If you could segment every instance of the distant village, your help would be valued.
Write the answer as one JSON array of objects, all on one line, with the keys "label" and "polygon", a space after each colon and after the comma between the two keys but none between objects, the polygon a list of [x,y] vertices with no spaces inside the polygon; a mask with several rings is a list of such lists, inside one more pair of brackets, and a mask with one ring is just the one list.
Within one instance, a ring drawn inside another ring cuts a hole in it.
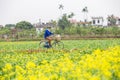
[{"label": "distant village", "polygon": [[[87,26],[92,27],[99,27],[103,28],[104,26],[104,28],[111,27],[115,27],[113,26],[118,27],[120,27],[120,17],[116,17],[116,16],[111,15],[106,18],[100,17],[91,17],[91,20],[89,21],[86,19],[83,20],[85,21],[77,21],[76,19],[70,18],[67,20],[71,23],[72,23],[73,28],[74,27],[78,26],[79,27],[89,27]],[[48,27],[49,27],[54,30],[55,28],[57,31],[58,27],[56,20],[55,23],[51,21],[46,23],[42,22],[40,18],[39,22],[38,22],[34,24],[32,24],[35,30],[35,31],[37,34],[38,35],[42,32],[43,32],[44,29]],[[20,31],[21,33],[21,30],[19,31],[19,28],[18,30],[15,28],[15,24],[7,24],[12,26],[9,28],[11,31],[13,39],[16,35],[17,30],[19,33]],[[6,39],[8,39],[9,35],[7,34],[1,34],[0,37]],[[0,29],[1,31],[3,27],[3,29],[6,28],[5,26],[1,25],[0,24]],[[33,35],[31,32],[30,35]]]},{"label": "distant village", "polygon": [[[70,23],[74,24],[75,25],[88,26],[100,27],[104,27],[115,26],[120,27],[120,17],[116,17],[112,15],[110,16],[109,16],[105,19],[102,17],[91,17],[91,21],[87,21],[87,19],[86,19],[83,21],[78,21],[75,19],[71,19],[73,18],[69,19]],[[41,23],[41,21],[37,22],[39,23],[34,24],[34,28],[35,27],[37,32],[42,31],[45,27],[49,27],[53,28],[57,25],[55,25],[51,23],[48,23],[44,24],[46,23]],[[111,18],[114,18],[115,20],[115,24],[112,24],[111,22]]]},{"label": "distant village", "polygon": [[[105,20],[103,17],[91,17],[91,21],[87,21],[87,19],[86,19],[83,21],[78,21],[75,19],[71,18],[69,19],[70,23],[74,24],[75,25],[88,26],[88,25],[98,27],[106,27],[113,26],[113,24],[110,22],[111,20],[110,21],[111,17],[115,19],[115,25],[114,23],[115,26],[120,27],[120,17],[118,17],[111,15],[112,16],[108,16]],[[48,27],[55,28],[57,25],[50,22],[45,23],[40,20],[38,21],[40,22],[33,24],[33,25],[37,32],[41,32],[45,27]],[[4,28],[4,26],[2,25],[0,25],[0,28]],[[11,27],[13,30],[14,27],[15,26]]]}]

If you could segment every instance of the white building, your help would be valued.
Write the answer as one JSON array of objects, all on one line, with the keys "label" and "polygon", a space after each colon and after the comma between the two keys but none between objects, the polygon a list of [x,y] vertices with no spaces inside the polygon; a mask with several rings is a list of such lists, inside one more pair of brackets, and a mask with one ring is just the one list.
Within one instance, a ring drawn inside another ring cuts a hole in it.
[{"label": "white building", "polygon": [[3,25],[0,25],[0,28],[3,28]]},{"label": "white building", "polygon": [[37,34],[40,34],[45,28],[50,27],[52,29],[54,29],[55,25],[51,23],[45,23],[47,24],[43,23],[41,24],[37,23],[39,24],[34,24],[34,26],[36,29]]},{"label": "white building", "polygon": [[120,28],[120,18],[118,17],[116,17],[116,26],[117,24]]},{"label": "white building", "polygon": [[95,26],[103,26],[103,17],[92,17],[92,25]]}]

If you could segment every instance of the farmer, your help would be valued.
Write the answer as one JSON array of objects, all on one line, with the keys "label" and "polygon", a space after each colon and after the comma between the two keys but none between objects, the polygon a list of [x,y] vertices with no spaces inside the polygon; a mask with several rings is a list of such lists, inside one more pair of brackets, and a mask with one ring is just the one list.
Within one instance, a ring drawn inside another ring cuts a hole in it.
[{"label": "farmer", "polygon": [[45,30],[44,36],[45,40],[47,40],[49,44],[50,48],[51,47],[51,43],[52,39],[51,35],[52,35],[54,34],[50,31],[50,27],[46,27],[48,28]]}]

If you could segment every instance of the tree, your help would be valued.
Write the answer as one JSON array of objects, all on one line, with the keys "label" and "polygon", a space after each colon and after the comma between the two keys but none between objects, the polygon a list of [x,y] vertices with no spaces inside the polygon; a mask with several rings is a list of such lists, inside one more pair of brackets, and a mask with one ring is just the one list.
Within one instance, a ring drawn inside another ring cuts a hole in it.
[{"label": "tree", "polygon": [[116,25],[116,17],[113,15],[111,15],[107,17],[107,19],[109,23],[108,24],[109,26],[113,26]]},{"label": "tree", "polygon": [[52,20],[49,22],[56,26],[57,22],[54,20]]},{"label": "tree", "polygon": [[84,14],[84,22],[87,22],[87,18],[88,8],[86,7],[82,9],[82,11]]},{"label": "tree", "polygon": [[74,15],[74,13],[72,11],[70,15],[68,15],[68,18],[72,18]]},{"label": "tree", "polygon": [[64,8],[65,7],[61,4],[59,4],[59,9],[61,13],[60,16],[62,15],[62,11]]},{"label": "tree", "polygon": [[6,24],[5,27],[8,28],[15,27],[15,24]]},{"label": "tree", "polygon": [[64,30],[66,26],[67,27],[70,27],[71,24],[69,20],[68,21],[68,16],[65,14],[63,14],[62,19],[59,19],[58,21],[58,25],[60,28]]},{"label": "tree", "polygon": [[59,4],[59,9],[62,9],[62,11],[64,6],[61,4]]},{"label": "tree", "polygon": [[16,25],[16,28],[23,29],[29,29],[33,28],[33,26],[30,22],[24,21],[20,21],[22,22],[18,22]]}]

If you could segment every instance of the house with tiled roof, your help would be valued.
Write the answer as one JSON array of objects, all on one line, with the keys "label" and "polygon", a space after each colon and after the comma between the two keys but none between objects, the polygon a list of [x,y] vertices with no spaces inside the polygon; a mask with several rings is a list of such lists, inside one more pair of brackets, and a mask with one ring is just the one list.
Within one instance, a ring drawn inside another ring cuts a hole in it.
[{"label": "house with tiled roof", "polygon": [[70,23],[75,24],[77,24],[77,20],[75,19],[70,19],[70,21],[69,19]]}]

